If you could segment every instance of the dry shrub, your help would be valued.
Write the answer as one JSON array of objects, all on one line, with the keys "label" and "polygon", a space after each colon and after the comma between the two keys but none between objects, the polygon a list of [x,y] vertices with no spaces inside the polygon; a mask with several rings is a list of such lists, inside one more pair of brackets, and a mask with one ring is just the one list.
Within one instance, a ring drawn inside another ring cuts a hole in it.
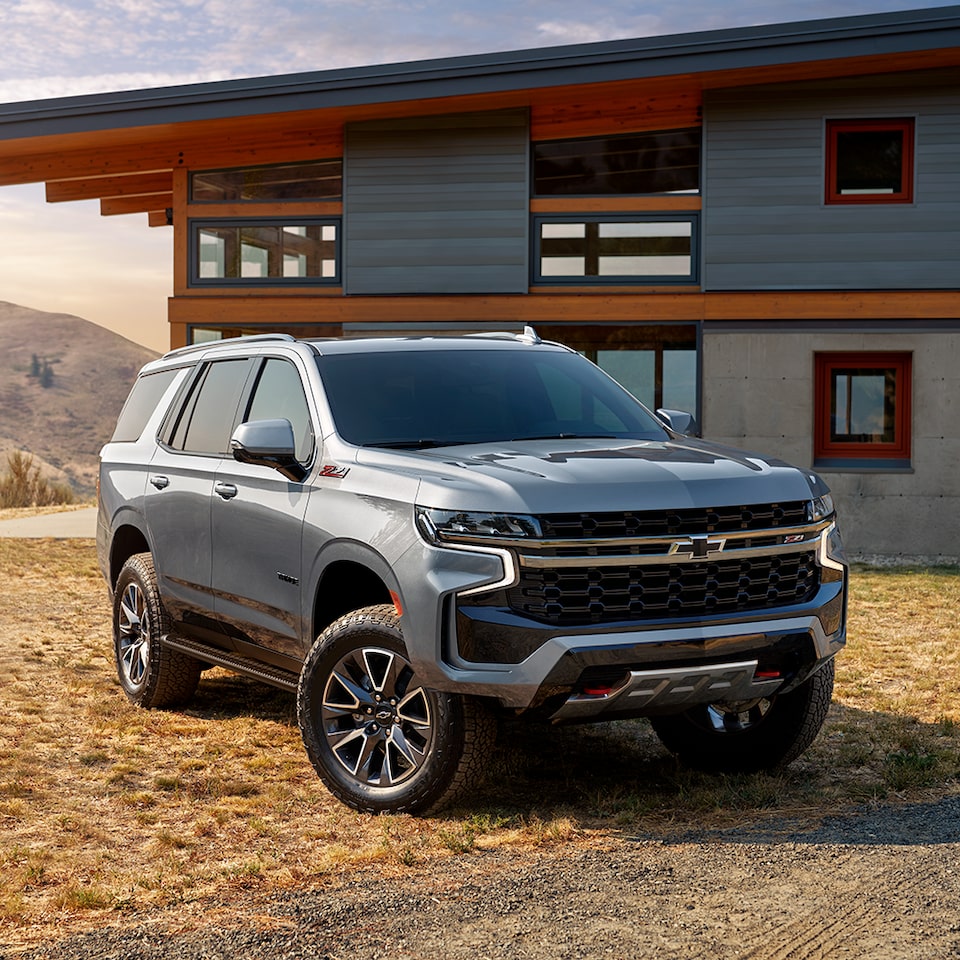
[{"label": "dry shrub", "polygon": [[0,508],[38,507],[72,503],[73,499],[73,492],[69,486],[52,482],[42,477],[39,466],[34,466],[33,457],[18,450],[7,454],[7,473],[0,478]]}]

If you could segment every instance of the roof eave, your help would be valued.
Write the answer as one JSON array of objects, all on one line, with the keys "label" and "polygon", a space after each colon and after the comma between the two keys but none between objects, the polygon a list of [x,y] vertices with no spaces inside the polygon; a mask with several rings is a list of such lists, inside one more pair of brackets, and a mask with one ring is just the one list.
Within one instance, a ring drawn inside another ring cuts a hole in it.
[{"label": "roof eave", "polygon": [[13,139],[160,124],[222,119],[230,117],[493,93],[564,85],[612,82],[884,55],[907,54],[960,46],[960,5],[905,12],[782,24],[401,63],[91,95],[0,106],[0,139]]}]

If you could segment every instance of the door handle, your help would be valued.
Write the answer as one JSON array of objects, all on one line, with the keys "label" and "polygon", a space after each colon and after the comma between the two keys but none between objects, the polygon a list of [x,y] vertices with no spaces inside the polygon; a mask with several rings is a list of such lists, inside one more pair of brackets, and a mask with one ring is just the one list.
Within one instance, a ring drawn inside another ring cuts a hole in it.
[{"label": "door handle", "polygon": [[227,500],[231,499],[237,495],[238,489],[235,485],[217,481],[214,488],[216,493],[223,499]]},{"label": "door handle", "polygon": [[159,490],[166,488],[170,482],[166,476],[158,475],[154,475],[149,478],[149,482],[156,488]]}]

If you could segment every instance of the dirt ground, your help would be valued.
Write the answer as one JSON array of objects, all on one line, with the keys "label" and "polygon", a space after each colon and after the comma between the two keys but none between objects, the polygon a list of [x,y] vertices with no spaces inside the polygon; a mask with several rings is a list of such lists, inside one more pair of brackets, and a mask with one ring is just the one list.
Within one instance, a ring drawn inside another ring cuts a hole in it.
[{"label": "dirt ground", "polygon": [[960,580],[956,575],[866,576],[854,587],[850,643],[838,667],[837,694],[824,730],[807,755],[781,775],[714,779],[682,771],[643,723],[509,733],[507,750],[480,795],[434,818],[373,817],[348,811],[324,792],[304,757],[290,696],[231,676],[206,676],[194,704],[178,711],[136,711],[116,689],[105,591],[90,543],[0,540],[0,960],[355,960],[469,958],[556,960],[575,958],[755,960],[937,960],[960,957],[960,644],[955,614]]},{"label": "dirt ground", "polygon": [[732,830],[595,837],[593,842],[533,851],[476,851],[419,868],[371,867],[333,879],[324,888],[266,893],[250,890],[226,902],[153,914],[134,913],[111,920],[111,927],[24,952],[11,950],[3,957],[117,960],[124,958],[198,960],[310,958],[314,960],[379,960],[383,957],[559,960],[569,958],[709,958],[736,960],[935,960],[960,957],[960,795],[911,804],[884,804],[813,823],[803,819],[756,818]]}]

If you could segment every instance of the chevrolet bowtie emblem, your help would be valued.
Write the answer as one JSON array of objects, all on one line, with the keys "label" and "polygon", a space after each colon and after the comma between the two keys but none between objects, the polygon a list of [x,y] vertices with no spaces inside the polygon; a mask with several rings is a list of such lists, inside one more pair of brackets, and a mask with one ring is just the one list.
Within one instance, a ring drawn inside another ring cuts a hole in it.
[{"label": "chevrolet bowtie emblem", "polygon": [[725,538],[712,538],[705,535],[694,535],[688,538],[674,542],[669,554],[674,557],[686,557],[692,559],[705,559],[713,553],[718,553],[724,549],[725,543]]}]

